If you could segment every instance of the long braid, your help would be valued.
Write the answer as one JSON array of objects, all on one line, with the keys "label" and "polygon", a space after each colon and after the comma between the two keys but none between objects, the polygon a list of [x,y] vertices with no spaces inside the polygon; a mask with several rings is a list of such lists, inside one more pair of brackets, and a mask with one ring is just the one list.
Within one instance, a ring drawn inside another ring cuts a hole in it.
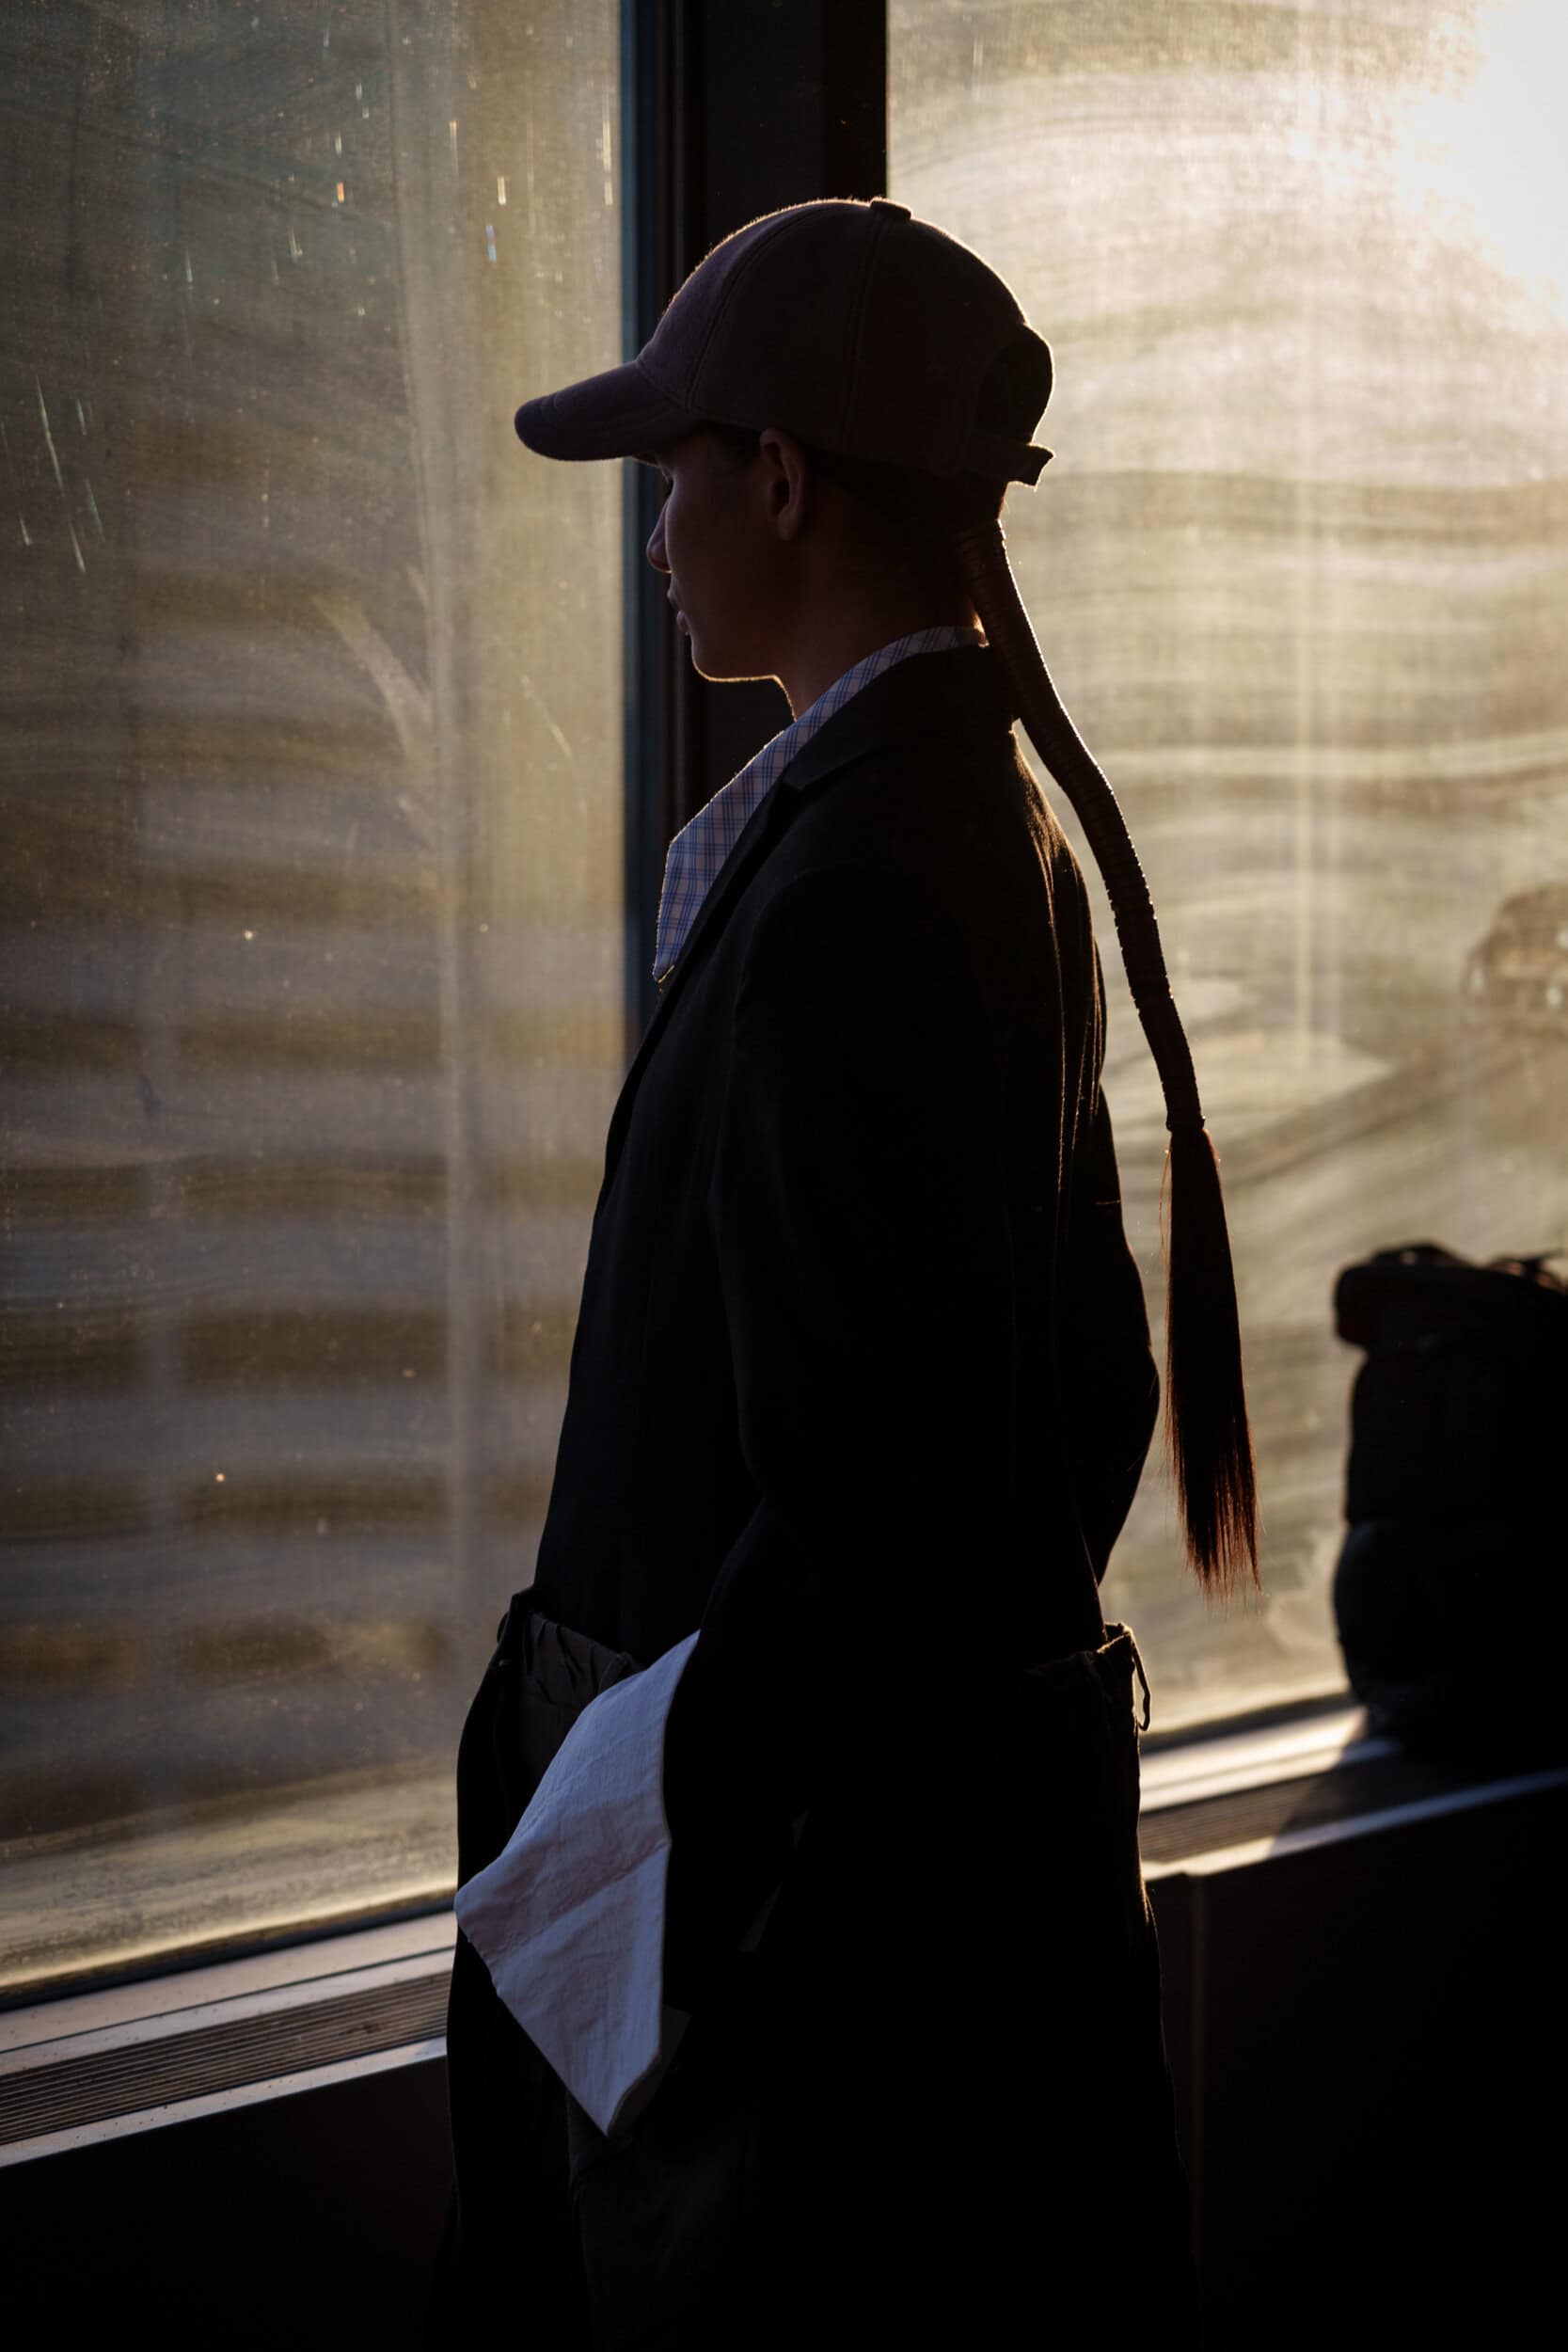
[{"label": "long braid", "polygon": [[1203,1120],[1191,1052],[1173,999],[1148,884],[1112,787],[1075,729],[1054,689],[1009,566],[1003,526],[998,519],[962,528],[953,534],[968,588],[987,635],[1006,664],[1031,739],[1080,818],[1109,896],[1128,981],[1164,1090],[1169,1133],[1170,1212],[1167,1255],[1165,1450],[1177,1491],[1190,1563],[1205,1587],[1228,1596],[1243,1569],[1258,1585],[1258,1513],[1255,1463],[1246,1407],[1235,1283],[1217,1157]]}]

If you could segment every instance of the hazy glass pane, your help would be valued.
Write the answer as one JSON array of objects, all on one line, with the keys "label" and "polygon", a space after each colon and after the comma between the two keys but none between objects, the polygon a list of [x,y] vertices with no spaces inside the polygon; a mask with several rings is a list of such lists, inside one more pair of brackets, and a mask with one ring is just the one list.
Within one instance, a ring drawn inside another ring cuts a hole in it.
[{"label": "hazy glass pane", "polygon": [[0,1203],[6,1280],[0,1693],[7,1726],[0,1988],[423,1899],[451,1891],[455,1740],[507,1595],[531,1577],[606,1124],[624,1065],[620,806],[621,469],[546,466],[511,430],[518,398],[611,362],[621,335],[615,0],[455,0],[433,9],[366,0],[130,0],[87,8],[45,0],[0,13],[8,307],[0,365],[4,753],[0,983],[8,1043]]},{"label": "hazy glass pane", "polygon": [[[1207,1612],[1185,1576],[1158,1443],[1106,1589],[1148,1654],[1158,1727],[1340,1686],[1328,1582],[1341,1540],[1349,1386],[1362,1359],[1333,1334],[1335,1274],[1373,1248],[1426,1238],[1479,1257],[1562,1247],[1568,1097],[1568,158],[1559,119],[1568,32],[1558,0],[1371,0],[1169,8],[1161,0],[967,6],[892,0],[889,190],[998,266],[1053,350],[1057,383],[1038,437],[1057,453],[1037,488],[1010,493],[1008,551],[1056,685],[1117,790],[1148,874],[1227,1191],[1265,1514],[1265,1604],[1227,1621]],[[1091,878],[1111,995],[1107,1089],[1160,1359],[1164,1346],[1157,1189],[1165,1139],[1157,1078],[1122,979],[1107,902],[1064,795],[1045,782]],[[1509,941],[1503,910],[1528,892]]]}]

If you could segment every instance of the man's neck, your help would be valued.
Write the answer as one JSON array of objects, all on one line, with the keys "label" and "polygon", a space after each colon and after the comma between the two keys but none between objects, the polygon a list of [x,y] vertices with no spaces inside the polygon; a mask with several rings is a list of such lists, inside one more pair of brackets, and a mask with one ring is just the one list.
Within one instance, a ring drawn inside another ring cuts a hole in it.
[{"label": "man's neck", "polygon": [[905,636],[940,626],[976,626],[974,610],[960,613],[933,611],[929,598],[918,603],[864,613],[813,633],[811,639],[797,645],[774,672],[787,697],[793,721],[803,715],[833,684],[858,663]]}]

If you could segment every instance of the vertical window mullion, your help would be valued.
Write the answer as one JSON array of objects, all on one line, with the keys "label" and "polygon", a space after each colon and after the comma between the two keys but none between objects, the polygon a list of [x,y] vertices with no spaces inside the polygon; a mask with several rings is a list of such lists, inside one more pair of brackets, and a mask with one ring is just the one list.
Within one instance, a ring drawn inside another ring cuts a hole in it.
[{"label": "vertical window mullion", "polygon": [[[624,149],[629,199],[625,229],[624,358],[636,357],[677,287],[716,243],[752,219],[786,205],[831,196],[865,198],[883,192],[886,166],[886,10],[819,4],[778,8],[761,0],[623,0]],[[650,974],[658,892],[668,840],[789,717],[780,688],[769,682],[711,684],[698,676],[645,550],[657,516],[657,485],[646,468],[626,467],[626,905],[628,1049],[633,1048],[657,997]]]}]

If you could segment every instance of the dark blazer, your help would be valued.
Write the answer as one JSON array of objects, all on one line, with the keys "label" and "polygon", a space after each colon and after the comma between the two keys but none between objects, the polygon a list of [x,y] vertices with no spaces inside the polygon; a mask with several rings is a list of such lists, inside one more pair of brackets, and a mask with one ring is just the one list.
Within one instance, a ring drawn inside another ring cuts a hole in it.
[{"label": "dark blazer", "polygon": [[1104,1637],[1097,1587],[1136,1487],[1157,1415],[1158,1389],[1138,1272],[1124,1237],[1110,1117],[1101,1089],[1103,985],[1081,867],[1018,750],[1001,659],[983,645],[908,657],[862,689],[787,766],[743,832],[685,942],[615,1106],[592,1234],[553,1486],[532,1596],[548,1615],[646,1662],[701,1626],[668,1725],[664,1794],[673,1835],[671,1993],[692,2000],[777,1873],[787,1832],[876,1725],[863,1682],[825,1671],[824,1634],[843,1659],[878,1661],[890,1705],[918,1677],[937,1612],[951,1602],[980,1618],[997,1661],[1023,1664],[1095,1645]]},{"label": "dark blazer", "polygon": [[[891,2343],[1011,2343],[1020,2329],[1086,2344],[1138,2323],[1173,2347],[1198,2341],[1187,2201],[1163,2041],[1157,1946],[1137,1857],[1132,1642],[1101,1619],[1098,1586],[1143,1468],[1159,1402],[1141,1287],[1124,1235],[1102,1070],[1104,994],[1081,870],[1016,748],[1006,675],[989,646],[911,656],[863,687],[797,755],[746,827],[686,941],[616,1105],[587,1263],[558,1463],[530,1602],[548,1621],[645,1664],[700,1627],[666,1726],[666,1994],[691,2018],[664,2080],[628,2136],[608,2141],[551,2076],[458,1936],[448,2039],[456,2185],[430,2343],[519,2328],[531,2352],[872,2352]],[[457,1766],[464,1876],[499,1851],[528,1796],[526,1708],[537,1701],[500,1641],[466,1725]],[[763,1897],[777,1890],[760,1944],[741,1946]]]}]

